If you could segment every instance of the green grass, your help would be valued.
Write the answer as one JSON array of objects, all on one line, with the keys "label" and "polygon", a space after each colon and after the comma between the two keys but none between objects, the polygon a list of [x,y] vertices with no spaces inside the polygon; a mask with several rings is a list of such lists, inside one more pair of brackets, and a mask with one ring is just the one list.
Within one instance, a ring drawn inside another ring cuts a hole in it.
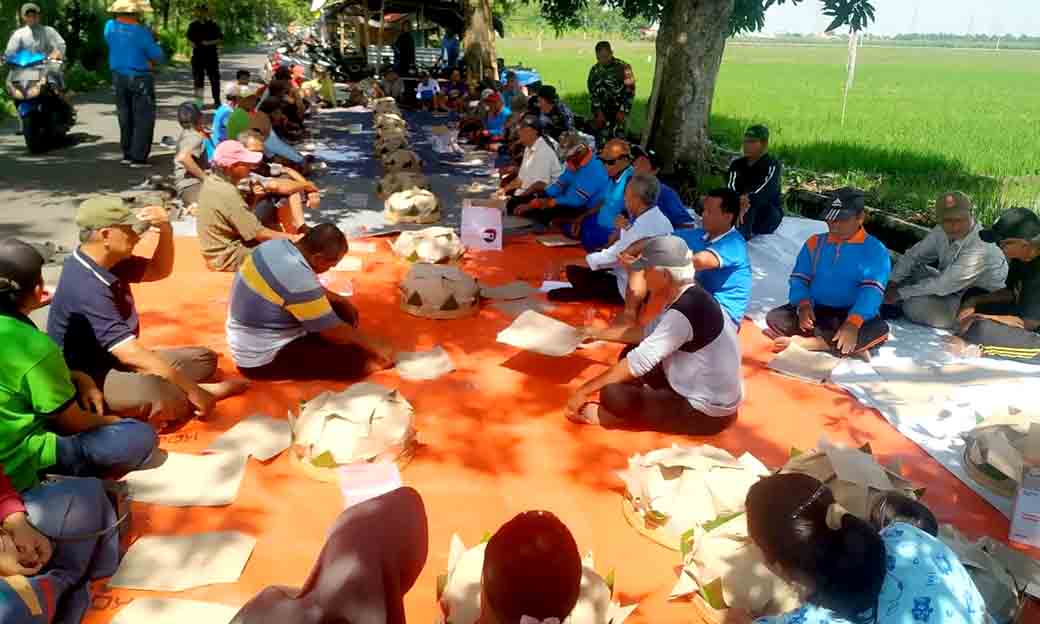
[{"label": "green grass", "polygon": [[[813,181],[827,186],[851,183],[870,192],[871,203],[921,222],[930,222],[930,203],[944,190],[959,189],[973,195],[986,221],[1010,205],[1040,208],[1040,90],[1029,88],[1040,80],[1040,52],[866,47],[860,50],[855,88],[850,96],[845,127],[841,126],[841,103],[847,53],[844,47],[731,43],[727,48],[716,91],[710,130],[718,142],[730,148],[738,148],[743,127],[753,122],[767,123],[773,132],[772,150],[788,167],[787,185]],[[593,61],[594,40],[546,40],[541,53],[533,40],[507,39],[499,41],[499,52],[509,60],[537,67],[547,83],[556,85],[578,114],[589,113],[584,80]],[[632,64],[638,78],[637,104],[630,124],[637,129],[644,124],[653,75],[653,43],[615,43],[617,55]]]}]

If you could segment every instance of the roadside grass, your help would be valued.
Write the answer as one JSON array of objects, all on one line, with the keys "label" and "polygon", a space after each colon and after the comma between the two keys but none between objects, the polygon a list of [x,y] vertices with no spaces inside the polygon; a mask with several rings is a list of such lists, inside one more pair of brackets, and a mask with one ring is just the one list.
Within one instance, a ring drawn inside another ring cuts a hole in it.
[{"label": "roadside grass", "polygon": [[[871,204],[921,223],[931,223],[931,205],[937,195],[949,189],[963,190],[974,198],[985,222],[1010,206],[1040,207],[1040,91],[1028,87],[1040,80],[1040,52],[866,46],[860,50],[856,82],[849,99],[846,125],[841,126],[841,105],[847,52],[844,47],[729,43],[717,85],[711,125],[712,134],[723,147],[738,149],[744,126],[764,122],[772,131],[771,149],[787,166],[786,184],[855,185],[869,192]],[[517,62],[538,68],[546,83],[555,85],[578,115],[589,114],[585,80],[594,58],[592,39],[546,40],[540,53],[534,40],[506,39],[499,41],[500,54],[511,64]],[[643,42],[615,42],[616,55],[631,64],[637,76],[637,101],[630,129],[642,129],[653,76],[654,44]]]}]

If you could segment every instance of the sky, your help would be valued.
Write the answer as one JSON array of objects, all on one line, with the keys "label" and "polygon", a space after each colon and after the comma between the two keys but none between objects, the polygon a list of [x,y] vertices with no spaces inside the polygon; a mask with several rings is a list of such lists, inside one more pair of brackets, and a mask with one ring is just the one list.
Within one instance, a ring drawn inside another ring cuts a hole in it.
[{"label": "sky", "polygon": [[[935,33],[939,32],[975,34],[1023,34],[1040,36],[1040,0],[872,0],[876,10],[876,22],[868,29],[872,34],[885,35],[914,32]],[[805,0],[798,6],[781,6],[771,8],[767,14],[765,33],[789,32],[809,33],[822,31],[830,21],[820,13],[822,3],[818,0]]]}]

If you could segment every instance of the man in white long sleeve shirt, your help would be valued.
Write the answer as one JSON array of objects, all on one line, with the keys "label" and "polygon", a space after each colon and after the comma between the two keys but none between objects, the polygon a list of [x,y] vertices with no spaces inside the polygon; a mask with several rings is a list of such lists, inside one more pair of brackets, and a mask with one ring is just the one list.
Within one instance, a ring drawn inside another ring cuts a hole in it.
[{"label": "man in white long sleeve shirt", "polygon": [[533,198],[542,196],[545,190],[559,179],[563,169],[559,156],[543,136],[543,127],[538,117],[533,115],[525,115],[517,125],[518,140],[525,147],[521,164],[515,178],[503,185],[501,192],[506,195],[512,195],[507,204],[507,210],[511,215],[517,206],[529,203]]},{"label": "man in white long sleeve shirt", "polygon": [[938,197],[935,206],[936,216],[939,223],[926,238],[911,248],[895,265],[886,294],[886,304],[900,306],[903,314],[913,322],[943,329],[951,329],[957,326],[957,313],[965,296],[994,292],[1003,288],[1008,274],[1008,264],[1000,247],[983,241],[979,237],[980,227],[973,217],[973,205],[967,196],[959,192],[950,192]]},{"label": "man in white long sleeve shirt", "polygon": [[25,25],[14,31],[9,39],[5,51],[5,58],[24,50],[35,53],[41,53],[51,59],[60,60],[64,57],[66,49],[66,42],[54,28],[40,24],[40,7],[33,3],[25,3],[20,10],[20,15]]},{"label": "man in white long sleeve shirt", "polygon": [[[741,353],[736,324],[731,322],[713,296],[696,284],[691,252],[683,240],[674,236],[661,236],[648,241],[633,264],[633,268],[645,272],[651,288],[671,303],[645,331],[639,326],[617,325],[604,329],[585,328],[588,339],[605,340],[630,345],[612,368],[581,386],[567,404],[568,418],[574,422],[612,427],[635,428],[690,435],[713,435],[730,426],[744,397],[741,373]],[[599,391],[599,404],[591,403],[589,398]]]},{"label": "man in white long sleeve shirt", "polygon": [[671,222],[657,206],[660,184],[655,177],[644,174],[634,174],[629,181],[625,191],[625,209],[629,216],[618,217],[624,220],[616,241],[603,250],[586,255],[587,266],[570,265],[565,269],[571,287],[549,291],[549,300],[560,302],[595,300],[616,304],[623,304],[628,282],[628,271],[621,261],[621,254],[641,240],[670,234],[674,231]]}]

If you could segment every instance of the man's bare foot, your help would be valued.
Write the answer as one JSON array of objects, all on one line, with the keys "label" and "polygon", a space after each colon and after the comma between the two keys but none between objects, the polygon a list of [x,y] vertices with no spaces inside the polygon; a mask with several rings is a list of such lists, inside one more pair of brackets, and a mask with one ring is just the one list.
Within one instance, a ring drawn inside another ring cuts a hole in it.
[{"label": "man's bare foot", "polygon": [[237,378],[232,378],[215,383],[206,383],[200,384],[200,387],[210,393],[213,397],[219,401],[245,392],[252,385],[248,380]]},{"label": "man's bare foot", "polygon": [[580,408],[577,413],[570,413],[566,416],[570,421],[578,424],[593,425],[599,425],[599,405],[595,403],[587,403]]},{"label": "man's bare foot", "polygon": [[776,336],[772,338],[774,339],[773,346],[773,352],[778,353],[784,351],[787,347],[791,345],[793,341],[791,337],[783,336]]}]

